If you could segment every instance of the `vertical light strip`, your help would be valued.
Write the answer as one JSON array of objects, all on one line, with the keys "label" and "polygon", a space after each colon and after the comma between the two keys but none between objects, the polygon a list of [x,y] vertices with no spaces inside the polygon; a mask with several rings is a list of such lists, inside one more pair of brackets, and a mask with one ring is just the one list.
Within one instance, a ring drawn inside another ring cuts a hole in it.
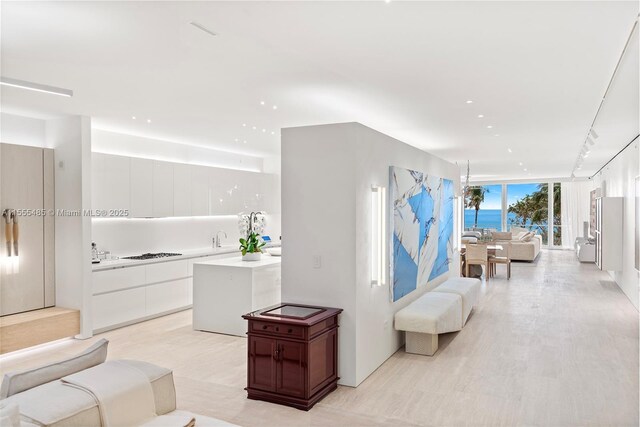
[{"label": "vertical light strip", "polygon": [[380,211],[379,210],[379,202],[380,194],[379,187],[372,186],[371,191],[371,285],[379,285],[379,267],[378,263],[379,257],[379,242],[378,229]]},{"label": "vertical light strip", "polygon": [[386,229],[386,215],[385,206],[386,192],[384,187],[372,186],[371,211],[371,285],[382,286],[386,284],[386,247],[385,243]]},{"label": "vertical light strip", "polygon": [[378,244],[380,248],[378,261],[379,267],[379,285],[382,286],[386,284],[386,265],[385,261],[386,257],[386,245],[385,241],[386,231],[386,217],[385,213],[386,201],[386,191],[385,187],[380,187],[379,192],[379,205],[380,209],[379,220],[379,242]]}]

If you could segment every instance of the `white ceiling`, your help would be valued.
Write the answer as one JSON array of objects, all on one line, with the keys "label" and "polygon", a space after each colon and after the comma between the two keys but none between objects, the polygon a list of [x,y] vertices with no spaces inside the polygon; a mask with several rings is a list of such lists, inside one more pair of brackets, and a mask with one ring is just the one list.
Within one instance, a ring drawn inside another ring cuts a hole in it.
[{"label": "white ceiling", "polygon": [[[91,116],[97,128],[258,155],[279,155],[279,128],[333,122],[356,121],[461,165],[469,159],[474,180],[568,177],[638,12],[637,1],[501,2],[151,2],[2,2],[1,75],[74,90],[74,97],[70,99],[2,86],[2,109],[7,112],[52,115],[73,113]],[[594,172],[627,142],[623,136],[602,136],[581,171],[584,176]],[[619,103],[627,116],[637,118],[637,48],[628,68],[636,67],[636,78],[618,85],[621,93],[632,93]],[[220,35],[213,37],[188,24],[194,20]]]}]

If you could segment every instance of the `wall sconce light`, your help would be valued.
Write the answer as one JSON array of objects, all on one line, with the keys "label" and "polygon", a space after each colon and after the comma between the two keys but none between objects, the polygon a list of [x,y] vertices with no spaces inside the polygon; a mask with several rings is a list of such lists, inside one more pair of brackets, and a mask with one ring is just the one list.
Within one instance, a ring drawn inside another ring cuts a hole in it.
[{"label": "wall sconce light", "polygon": [[371,210],[372,214],[371,229],[371,284],[377,286],[382,286],[386,284],[386,217],[385,213],[386,199],[386,188],[378,186],[372,186],[371,190],[372,194],[371,201]]}]

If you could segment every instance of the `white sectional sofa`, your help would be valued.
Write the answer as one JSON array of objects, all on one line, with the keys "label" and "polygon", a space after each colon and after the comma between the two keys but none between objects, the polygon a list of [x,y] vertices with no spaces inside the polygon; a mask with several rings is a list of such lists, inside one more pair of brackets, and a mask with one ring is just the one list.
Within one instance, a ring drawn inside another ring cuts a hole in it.
[{"label": "white sectional sofa", "polygon": [[[47,426],[64,427],[68,426],[101,427],[105,418],[101,411],[96,395],[85,390],[65,383],[64,379],[79,373],[89,371],[113,362],[105,362],[108,340],[102,339],[77,356],[61,361],[25,371],[6,374],[0,388],[0,424],[4,427],[20,427]],[[136,370],[139,375],[147,378],[150,384],[157,418],[148,425],[187,425],[181,421],[195,419],[198,426],[233,426],[224,421],[176,410],[176,395],[172,371],[146,362],[133,360],[121,360],[115,362]]]},{"label": "white sectional sofa", "polygon": [[[539,234],[527,235],[527,233],[531,233],[527,228],[512,227],[510,232],[492,232],[493,240],[497,243],[501,243],[511,242],[511,248],[510,259],[518,261],[526,261],[531,262],[535,260],[541,251],[542,243],[542,238]],[[498,256],[505,256],[505,250],[499,251],[495,254]]]}]

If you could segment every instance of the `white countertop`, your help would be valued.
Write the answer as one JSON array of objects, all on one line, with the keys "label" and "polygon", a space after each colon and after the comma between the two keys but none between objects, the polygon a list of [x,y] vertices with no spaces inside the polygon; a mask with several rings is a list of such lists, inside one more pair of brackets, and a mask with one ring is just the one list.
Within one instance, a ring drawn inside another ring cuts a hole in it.
[{"label": "white countertop", "polygon": [[92,264],[92,271],[99,271],[117,268],[129,267],[156,263],[210,256],[223,254],[236,253],[240,253],[237,245],[226,245],[219,248],[204,248],[175,251],[182,254],[178,256],[175,256],[142,260],[121,259],[109,260],[103,260],[97,264]]},{"label": "white countertop", "polygon": [[246,268],[258,268],[275,265],[281,263],[281,257],[277,256],[271,256],[264,253],[259,261],[243,261],[241,257],[233,257],[193,263],[195,264],[216,267]]}]

